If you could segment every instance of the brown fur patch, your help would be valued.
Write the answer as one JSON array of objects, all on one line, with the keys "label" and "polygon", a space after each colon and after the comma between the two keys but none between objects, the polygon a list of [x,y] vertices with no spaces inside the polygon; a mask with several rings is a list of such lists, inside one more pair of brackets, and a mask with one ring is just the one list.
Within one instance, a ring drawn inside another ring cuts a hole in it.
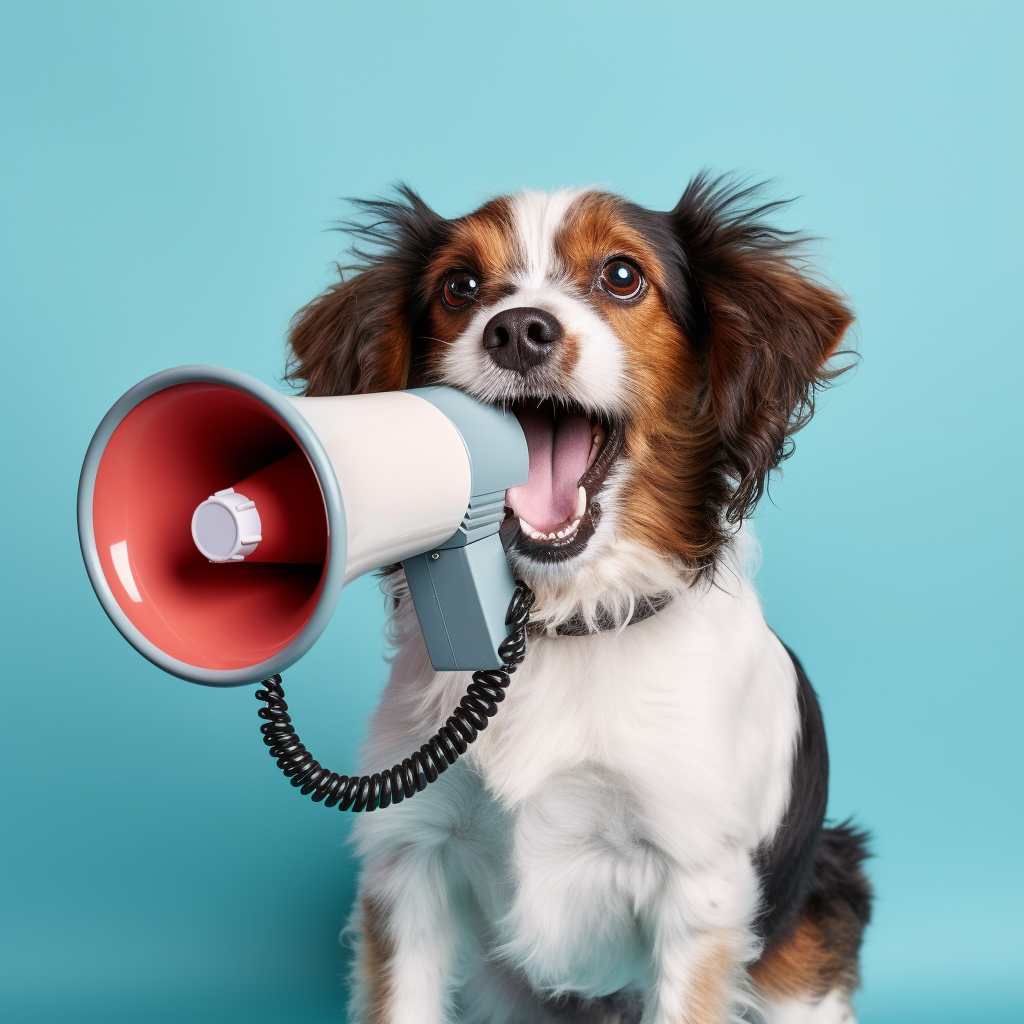
[{"label": "brown fur patch", "polygon": [[411,190],[400,186],[396,199],[357,202],[361,217],[347,225],[367,250],[352,249],[359,262],[346,268],[339,267],[342,279],[298,312],[292,320],[289,341],[292,353],[287,379],[305,385],[305,394],[312,396],[358,394],[403,389],[422,356],[417,338],[423,314],[421,288],[424,254],[434,251],[448,237],[449,223],[434,212]]},{"label": "brown fur patch", "polygon": [[366,1024],[389,1024],[388,1006],[391,996],[394,947],[385,927],[385,911],[377,900],[364,896],[361,903],[363,940],[362,955],[363,980],[368,992]]},{"label": "brown fur patch", "polygon": [[408,293],[395,288],[390,265],[375,265],[348,280],[333,286],[298,312],[293,319],[289,341],[297,363],[290,376],[306,381],[305,395],[318,396],[398,390],[406,386],[411,353],[404,311]]},{"label": "brown fur patch", "polygon": [[822,916],[805,913],[791,936],[786,941],[776,945],[750,968],[751,977],[766,995],[775,998],[821,997],[835,987],[849,994],[859,985],[858,956],[863,926],[853,915]]},{"label": "brown fur patch", "polygon": [[[664,553],[681,555],[692,564],[703,565],[717,548],[718,534],[708,522],[707,479],[714,464],[717,432],[697,414],[702,370],[668,305],[666,271],[648,240],[627,221],[622,201],[603,193],[587,193],[575,204],[557,241],[557,249],[573,281],[627,348],[630,386],[630,420],[627,432],[627,453],[635,468],[625,496],[624,534]],[[616,254],[629,257],[642,269],[648,289],[640,299],[623,302],[595,286],[605,262]]]},{"label": "brown fur patch", "polygon": [[727,937],[712,940],[708,951],[703,958],[687,995],[685,1012],[681,1024],[720,1024],[724,1018],[728,997],[729,980],[736,968],[735,943]]},{"label": "brown fur patch", "polygon": [[[475,212],[451,222],[449,240],[431,258],[425,277],[426,294],[430,296],[431,336],[428,340],[427,378],[432,378],[445,345],[455,342],[480,302],[490,304],[500,300],[510,289],[510,276],[522,259],[515,238],[509,199],[502,197],[488,203]],[[477,302],[470,302],[465,308],[452,311],[441,301],[441,294],[446,277],[452,270],[468,270],[477,275],[479,286]]]},{"label": "brown fur patch", "polygon": [[[555,240],[555,249],[569,278],[575,285],[579,293],[604,320],[629,350],[631,371],[636,374],[633,399],[653,407],[664,394],[667,374],[680,372],[679,362],[675,357],[681,337],[660,294],[664,279],[660,262],[647,240],[624,218],[622,200],[604,193],[588,192],[577,199],[567,213],[564,223]],[[607,294],[598,284],[603,266],[609,258],[618,255],[627,256],[640,266],[648,283],[648,293],[637,301],[623,301]]]},{"label": "brown fur patch", "polygon": [[801,253],[802,236],[774,229],[763,217],[779,203],[758,204],[760,189],[735,187],[701,174],[690,183],[670,217],[678,241],[684,251],[700,303],[700,346],[705,354],[706,391],[702,410],[711,416],[719,433],[722,464],[737,483],[722,506],[728,522],[735,523],[752,513],[767,484],[768,475],[791,453],[791,436],[811,419],[817,390],[843,371],[826,367],[853,318],[842,297],[815,280]]},{"label": "brown fur patch", "polygon": [[[789,436],[811,416],[815,388],[836,374],[823,369],[852,318],[840,297],[808,277],[795,251],[799,240],[768,228],[744,203],[747,195],[698,176],[668,219],[687,264],[693,311],[685,322],[672,301],[670,268],[662,265],[655,247],[631,221],[628,205],[615,196],[588,192],[575,203],[555,244],[571,280],[627,347],[630,388],[627,451],[634,468],[625,496],[622,532],[655,550],[678,555],[699,571],[708,569],[718,548],[729,537],[721,512],[733,523],[750,512],[761,495],[769,472],[786,457]],[[640,266],[649,285],[636,300],[621,301],[596,285],[604,262],[614,255],[627,256]],[[688,337],[681,323],[688,322],[696,336]]]}]

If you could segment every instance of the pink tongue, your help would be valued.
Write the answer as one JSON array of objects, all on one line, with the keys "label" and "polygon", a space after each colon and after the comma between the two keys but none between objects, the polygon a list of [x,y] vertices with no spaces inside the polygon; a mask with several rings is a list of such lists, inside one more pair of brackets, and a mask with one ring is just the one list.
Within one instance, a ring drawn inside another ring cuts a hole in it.
[{"label": "pink tongue", "polygon": [[579,481],[586,471],[592,440],[592,429],[589,419],[578,415],[560,413],[556,421],[552,419],[550,408],[524,408],[516,413],[525,435],[529,452],[529,471],[527,484],[509,488],[506,493],[506,503],[522,518],[539,531],[550,534],[572,517],[576,507]]}]

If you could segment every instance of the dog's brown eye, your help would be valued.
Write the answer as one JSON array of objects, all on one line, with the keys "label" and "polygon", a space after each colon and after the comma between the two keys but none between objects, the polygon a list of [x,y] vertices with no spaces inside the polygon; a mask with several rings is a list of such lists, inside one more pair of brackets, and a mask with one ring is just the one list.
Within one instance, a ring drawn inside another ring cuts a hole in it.
[{"label": "dog's brown eye", "polygon": [[450,274],[444,284],[442,292],[443,301],[452,310],[464,307],[476,297],[479,286],[477,276],[467,271],[457,271]]},{"label": "dog's brown eye", "polygon": [[637,297],[644,288],[645,282],[641,271],[633,262],[621,257],[614,257],[605,263],[601,276],[601,285],[610,294],[619,299],[632,299]]}]

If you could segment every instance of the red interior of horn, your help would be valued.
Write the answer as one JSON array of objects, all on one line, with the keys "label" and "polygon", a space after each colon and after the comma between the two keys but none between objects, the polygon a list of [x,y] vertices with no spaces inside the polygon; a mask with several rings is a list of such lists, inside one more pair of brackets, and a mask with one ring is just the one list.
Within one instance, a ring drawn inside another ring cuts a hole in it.
[{"label": "red interior of horn", "polygon": [[104,575],[122,611],[147,639],[167,654],[187,664],[213,670],[232,670],[256,665],[281,652],[295,639],[314,613],[322,587],[328,555],[326,511],[314,471],[304,456],[299,463],[306,475],[297,490],[320,498],[320,511],[305,526],[320,533],[308,547],[320,553],[320,561],[309,564],[210,563],[197,551],[191,535],[191,517],[197,505],[216,491],[233,485],[301,447],[283,422],[258,399],[224,384],[189,383],[173,386],[142,401],[118,425],[103,452],[96,475],[93,508],[94,535]]},{"label": "red interior of horn", "polygon": [[261,521],[261,540],[254,551],[245,557],[247,562],[286,562],[322,565],[326,559],[327,534],[325,529],[322,493],[305,455],[300,449],[293,451],[246,478],[231,484],[235,490],[255,502]]}]

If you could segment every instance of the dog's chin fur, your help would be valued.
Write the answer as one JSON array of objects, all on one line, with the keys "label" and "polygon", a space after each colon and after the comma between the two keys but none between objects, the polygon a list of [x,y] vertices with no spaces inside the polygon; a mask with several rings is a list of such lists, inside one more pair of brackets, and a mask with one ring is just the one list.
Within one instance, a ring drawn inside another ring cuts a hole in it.
[{"label": "dog's chin fur", "polygon": [[[349,933],[355,945],[352,1024],[816,1024],[852,1022],[850,995],[858,983],[858,948],[870,909],[863,836],[846,825],[823,829],[828,761],[818,703],[799,663],[766,625],[751,581],[760,553],[746,520],[813,407],[814,393],[837,373],[826,365],[852,318],[841,297],[812,277],[798,254],[799,238],[766,225],[756,192],[699,175],[670,213],[655,214],[598,191],[500,197],[464,219],[444,221],[407,189],[398,200],[364,204],[369,221],[357,230],[373,245],[353,275],[299,311],[291,334],[293,374],[309,395],[354,394],[447,383],[488,402],[549,401],[569,425],[564,435],[553,411],[546,443],[576,465],[586,443],[582,418],[590,416],[591,444],[585,475],[587,533],[573,534],[570,520],[530,531],[514,511],[503,530],[511,566],[536,595],[526,656],[490,725],[434,786],[402,805],[359,817],[353,837],[365,867]],[[392,672],[362,755],[368,774],[400,763],[443,723],[467,690],[468,674],[433,671],[400,567],[382,577],[392,612],[386,632]],[[643,277],[640,290],[618,298],[605,272],[624,261]],[[539,312],[557,336],[510,335],[514,319]],[[549,521],[565,514],[564,484],[550,483],[550,500],[537,505]]]},{"label": "dog's chin fur", "polygon": [[584,553],[578,557],[579,564],[540,564],[527,558],[513,558],[513,569],[533,590],[536,600],[531,622],[548,633],[569,621],[577,621],[594,633],[602,629],[620,629],[631,621],[642,599],[664,597],[668,600],[682,594],[693,585],[693,573],[679,560],[654,552],[631,540],[626,540],[605,555],[598,551]]}]

